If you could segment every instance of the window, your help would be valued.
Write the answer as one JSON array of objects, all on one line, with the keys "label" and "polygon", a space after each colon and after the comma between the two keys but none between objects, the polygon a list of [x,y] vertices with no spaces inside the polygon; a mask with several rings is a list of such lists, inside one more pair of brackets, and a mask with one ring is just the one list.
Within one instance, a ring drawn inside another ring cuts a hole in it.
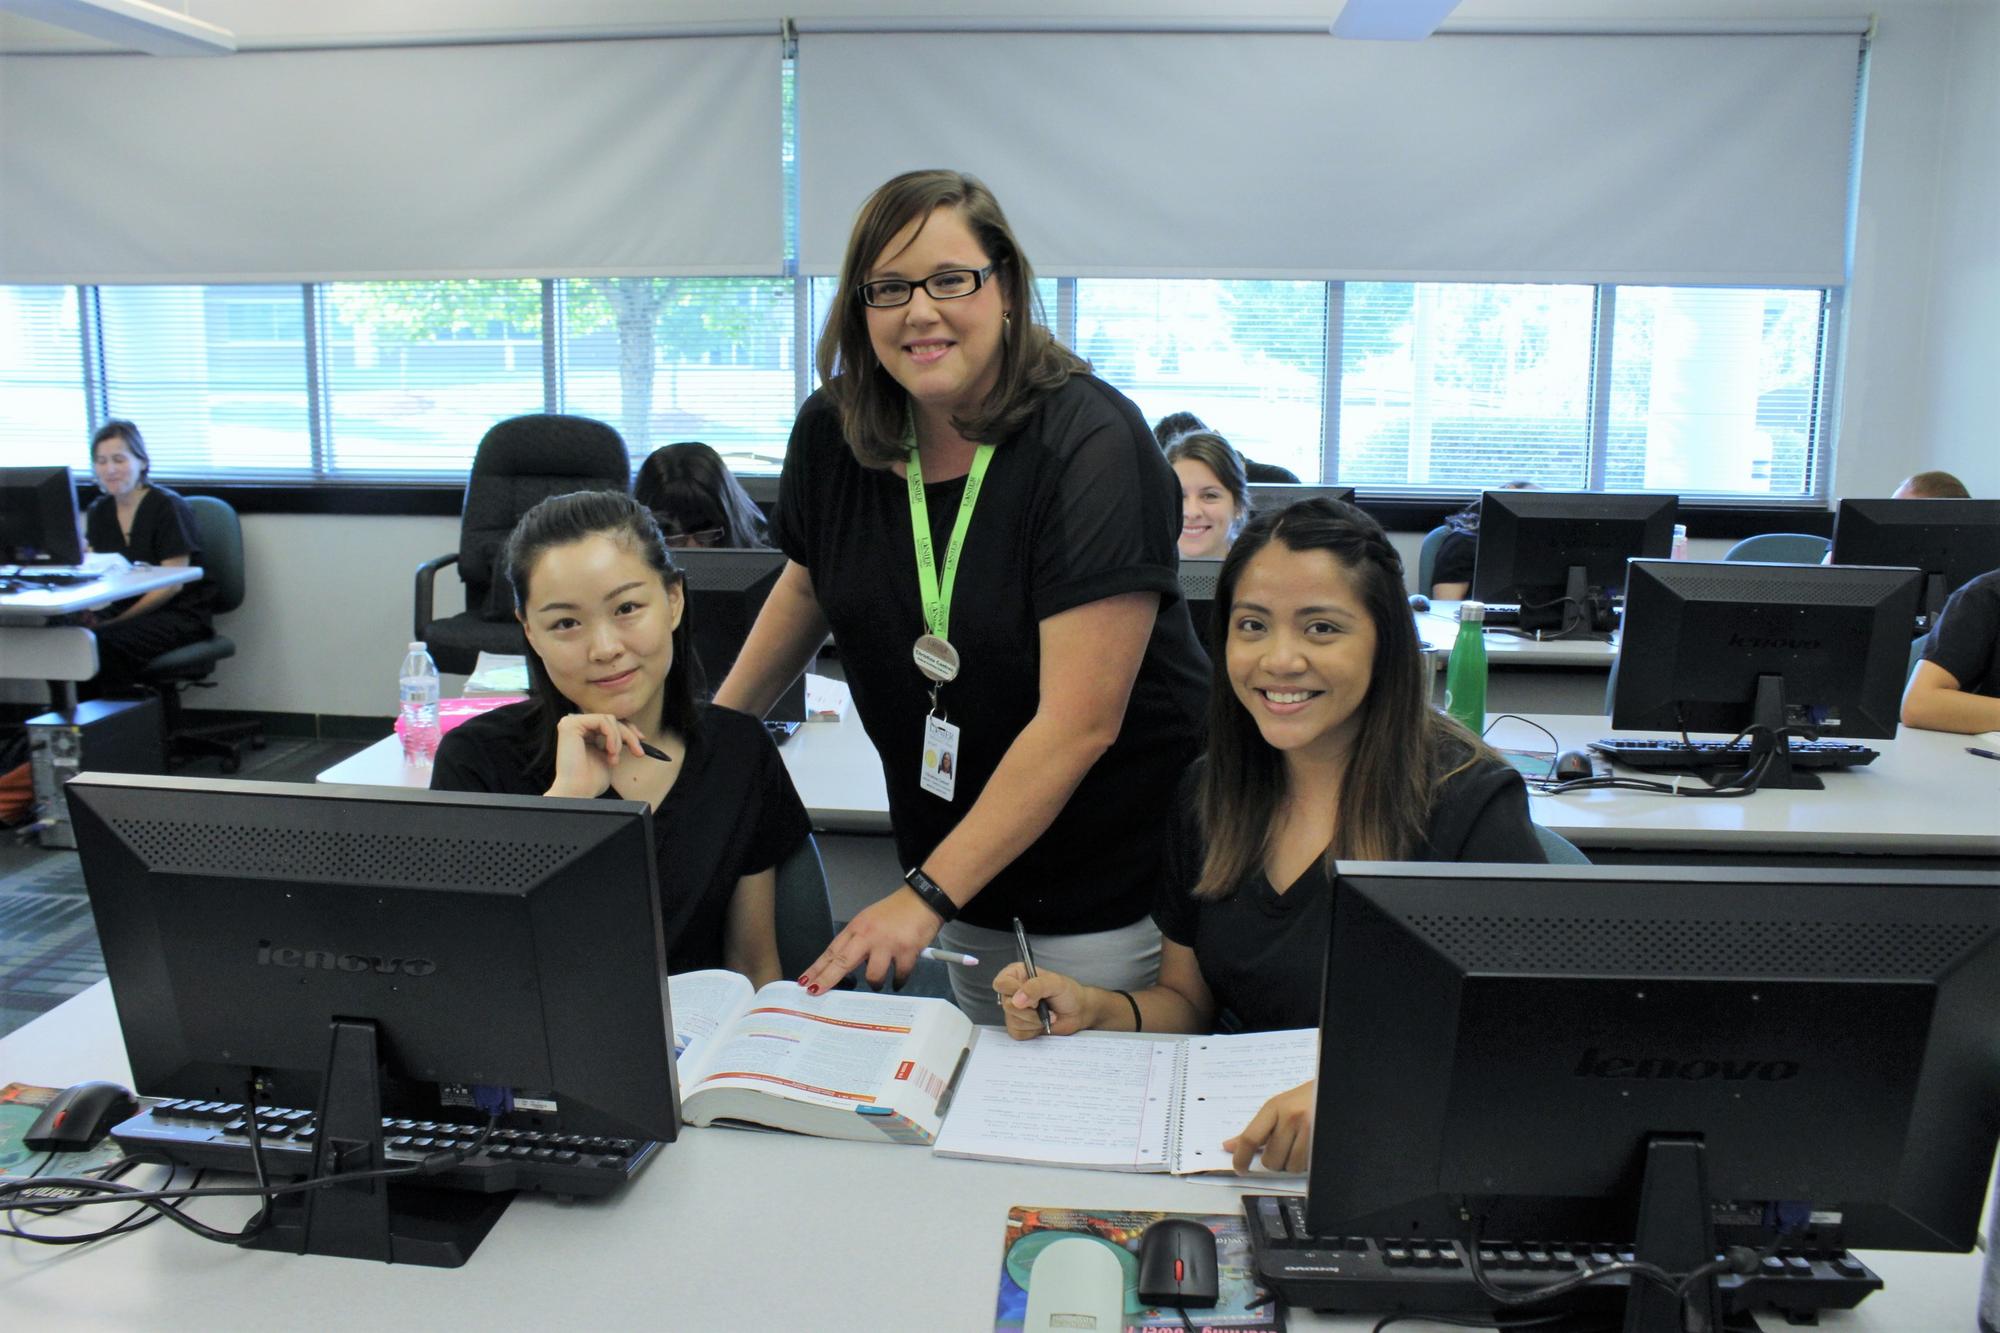
[{"label": "window", "polygon": [[1595,290],[1587,286],[1349,282],[1343,290],[1338,481],[1360,486],[1481,488],[1523,478],[1554,489],[1587,486]]},{"label": "window", "polygon": [[1818,492],[1815,426],[1821,386],[1824,293],[1817,290],[1786,290],[1620,287],[1616,292],[1605,482],[1608,489],[1810,497]]},{"label": "window", "polygon": [[1076,282],[1075,348],[1099,374],[1135,400],[1150,423],[1175,411],[1190,411],[1256,461],[1283,466],[1309,482],[1321,476],[1325,388],[1327,285],[1315,282],[1259,281],[1081,279]]},{"label": "window", "polygon": [[317,288],[324,309],[325,471],[337,474],[464,474],[484,432],[499,419],[543,410],[542,283],[531,279],[491,281],[333,283]]},{"label": "window", "polygon": [[793,281],[788,279],[616,278],[557,282],[562,338],[561,410],[599,418],[617,426],[637,464],[658,445],[685,440],[708,442],[736,471],[770,473],[779,469],[797,404],[795,395]]},{"label": "window", "polygon": [[89,421],[83,380],[78,288],[50,286],[0,287],[0,465],[26,465],[68,461],[79,467],[87,465]]}]

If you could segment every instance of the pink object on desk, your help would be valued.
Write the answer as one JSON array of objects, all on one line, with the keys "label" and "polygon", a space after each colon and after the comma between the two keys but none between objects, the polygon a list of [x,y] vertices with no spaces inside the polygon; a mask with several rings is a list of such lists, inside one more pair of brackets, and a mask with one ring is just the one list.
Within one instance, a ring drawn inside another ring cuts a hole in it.
[{"label": "pink object on desk", "polygon": [[[473,717],[496,708],[523,700],[526,695],[480,695],[439,700],[438,708],[438,730],[440,736]],[[400,736],[402,731],[402,720],[399,716],[395,725],[396,734]]]}]

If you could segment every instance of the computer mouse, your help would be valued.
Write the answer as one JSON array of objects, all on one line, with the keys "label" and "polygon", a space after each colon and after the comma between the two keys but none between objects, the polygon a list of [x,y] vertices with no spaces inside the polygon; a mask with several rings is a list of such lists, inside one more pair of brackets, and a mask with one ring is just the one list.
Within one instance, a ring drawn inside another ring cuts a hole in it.
[{"label": "computer mouse", "polygon": [[1428,612],[1431,606],[1430,599],[1422,594],[1411,594],[1408,599],[1409,605],[1413,612],[1420,614]]},{"label": "computer mouse", "polygon": [[1192,1220],[1168,1218],[1152,1223],[1142,1235],[1139,1253],[1138,1295],[1141,1303],[1154,1308],[1181,1309],[1214,1307],[1219,1299],[1218,1259],[1215,1235],[1206,1227]]},{"label": "computer mouse", "polygon": [[94,1147],[112,1127],[137,1114],[140,1106],[133,1094],[121,1085],[104,1080],[77,1084],[64,1090],[45,1108],[24,1137],[23,1142],[31,1151],[74,1152]]},{"label": "computer mouse", "polygon": [[1589,778],[1595,776],[1595,770],[1590,754],[1584,750],[1569,749],[1561,751],[1555,758],[1554,777],[1559,781]]},{"label": "computer mouse", "polygon": [[1028,1298],[1022,1326],[1025,1333],[1055,1333],[1059,1330],[1104,1330],[1121,1333],[1124,1327],[1124,1269],[1110,1246],[1094,1237],[1075,1235],[1051,1242],[1037,1254],[1029,1271]]}]

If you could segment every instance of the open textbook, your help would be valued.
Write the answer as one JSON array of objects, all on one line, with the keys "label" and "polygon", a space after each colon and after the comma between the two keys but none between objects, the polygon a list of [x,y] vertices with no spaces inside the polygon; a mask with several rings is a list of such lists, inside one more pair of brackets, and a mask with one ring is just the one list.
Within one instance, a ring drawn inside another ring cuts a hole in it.
[{"label": "open textbook", "polygon": [[1240,1132],[1269,1098],[1315,1077],[1319,1040],[1314,1029],[1215,1036],[1084,1034],[1017,1042],[998,1028],[981,1028],[934,1150],[938,1155],[1127,1171],[1191,1174],[1232,1170],[1231,1157],[1219,1145]]},{"label": "open textbook", "polygon": [[954,1005],[943,1000],[867,992],[831,991],[814,998],[791,981],[774,982],[754,991],[746,977],[724,969],[673,975],[670,988],[683,1116],[690,1125],[741,1122],[822,1137],[929,1144],[937,1137],[952,1081],[971,1039],[972,1023]]}]

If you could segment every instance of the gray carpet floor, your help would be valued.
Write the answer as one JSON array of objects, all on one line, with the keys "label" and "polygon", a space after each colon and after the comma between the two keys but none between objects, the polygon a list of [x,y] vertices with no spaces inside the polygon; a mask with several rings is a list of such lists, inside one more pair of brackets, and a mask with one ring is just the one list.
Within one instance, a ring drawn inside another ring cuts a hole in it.
[{"label": "gray carpet floor", "polygon": [[[16,842],[0,834],[0,1036],[15,1029],[104,977],[104,968],[76,852]],[[317,773],[364,748],[356,743],[273,738],[262,751],[246,751],[238,777],[272,781],[311,782]],[[222,776],[218,760],[196,761],[177,771],[182,776]]]}]

